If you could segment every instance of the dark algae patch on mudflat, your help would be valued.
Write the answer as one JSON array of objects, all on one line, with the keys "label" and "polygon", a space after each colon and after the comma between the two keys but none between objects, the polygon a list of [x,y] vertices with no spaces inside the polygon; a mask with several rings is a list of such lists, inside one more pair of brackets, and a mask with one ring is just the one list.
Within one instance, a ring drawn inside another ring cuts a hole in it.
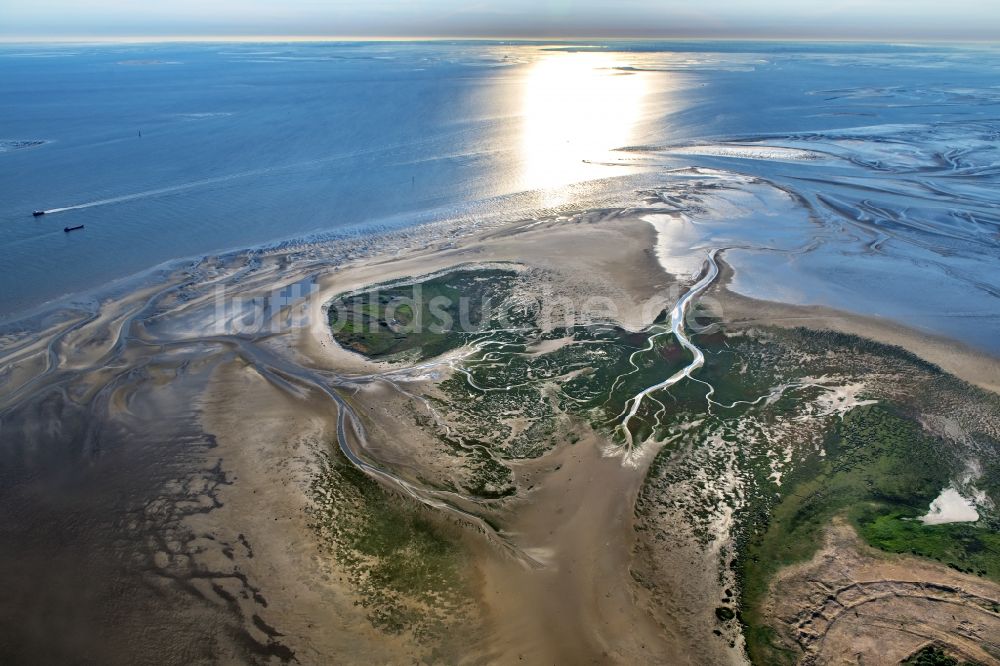
[{"label": "dark algae patch on mudflat", "polygon": [[977,666],[970,662],[962,661],[950,655],[936,645],[929,645],[919,650],[919,651],[902,662],[902,666]]},{"label": "dark algae patch on mudflat", "polygon": [[328,308],[328,320],[335,338],[340,345],[369,357],[378,359],[402,355],[412,356],[419,360],[434,357],[461,346],[486,329],[497,314],[506,311],[505,304],[511,293],[516,272],[499,269],[460,269],[415,282],[385,284],[335,298]]}]

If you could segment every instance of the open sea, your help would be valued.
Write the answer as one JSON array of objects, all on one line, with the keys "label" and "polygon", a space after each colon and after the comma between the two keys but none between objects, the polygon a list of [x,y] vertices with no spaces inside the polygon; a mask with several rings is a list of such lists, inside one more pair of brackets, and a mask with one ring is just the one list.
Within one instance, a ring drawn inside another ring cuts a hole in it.
[{"label": "open sea", "polygon": [[11,323],[55,299],[81,294],[171,260],[452,218],[519,217],[578,209],[630,193],[683,207],[686,220],[666,254],[722,245],[738,273],[734,288],[749,295],[835,307],[890,318],[1000,354],[1000,49],[910,45],[626,41],[571,44],[460,42],[0,45],[0,319]]}]

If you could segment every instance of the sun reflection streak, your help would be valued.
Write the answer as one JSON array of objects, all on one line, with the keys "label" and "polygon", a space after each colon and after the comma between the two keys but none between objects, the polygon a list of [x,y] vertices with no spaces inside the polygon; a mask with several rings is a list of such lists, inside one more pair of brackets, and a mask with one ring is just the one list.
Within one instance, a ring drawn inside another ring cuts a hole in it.
[{"label": "sun reflection streak", "polygon": [[633,143],[647,93],[647,80],[642,74],[621,69],[625,63],[612,53],[560,53],[548,55],[531,66],[524,85],[522,158],[523,162],[522,186],[526,189],[548,189],[622,173],[621,168],[605,164],[616,160],[613,150]]}]

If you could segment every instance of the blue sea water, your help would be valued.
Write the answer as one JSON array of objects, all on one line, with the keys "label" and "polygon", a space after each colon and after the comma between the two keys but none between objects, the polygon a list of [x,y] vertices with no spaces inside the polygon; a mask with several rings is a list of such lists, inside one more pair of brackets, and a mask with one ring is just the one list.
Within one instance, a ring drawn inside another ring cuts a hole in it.
[{"label": "blue sea water", "polygon": [[[720,224],[733,213],[703,200],[717,183],[676,174],[695,166],[768,207],[759,180],[793,198],[797,206],[762,222],[750,202],[735,216],[748,220],[737,230],[701,220],[702,245],[726,245],[741,277],[736,286],[750,294],[884,315],[1000,353],[1000,223],[998,190],[1000,122],[999,50],[983,47],[895,45],[627,41],[569,44],[479,42],[223,44],[4,45],[0,52],[0,319],[11,320],[51,299],[88,290],[170,260],[326,234],[463,215],[518,216],[600,200],[606,193],[680,187]],[[816,150],[824,159],[807,161],[670,151],[671,147],[734,144]]]}]

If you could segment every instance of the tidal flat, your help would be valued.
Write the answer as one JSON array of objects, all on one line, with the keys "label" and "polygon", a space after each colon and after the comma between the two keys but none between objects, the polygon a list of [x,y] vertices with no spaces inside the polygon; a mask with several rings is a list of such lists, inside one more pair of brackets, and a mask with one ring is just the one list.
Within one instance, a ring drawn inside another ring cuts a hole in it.
[{"label": "tidal flat", "polygon": [[[289,155],[278,137],[250,153],[245,170],[164,180],[136,170],[114,188],[82,192],[81,168],[95,137],[65,137],[2,154],[28,183],[0,214],[23,217],[42,193],[32,175],[61,162],[51,214],[84,219],[93,234],[43,253],[47,227],[7,226],[14,293],[0,341],[0,568],[7,592],[0,602],[0,661],[139,663],[831,663],[862,653],[894,664],[926,658],[1000,664],[1000,362],[997,355],[996,125],[986,113],[1000,102],[988,75],[996,53],[939,47],[674,45],[628,42],[581,53],[566,45],[288,45],[269,55],[238,46],[226,76],[257,82],[261,65],[345,80],[368,67],[411,81],[399,95],[420,100],[424,86],[472,90],[437,129],[377,121],[361,136],[375,147],[323,152],[303,133]],[[232,85],[210,105],[177,104],[142,141],[201,145],[207,123],[211,142],[269,125],[271,115],[234,120]],[[588,82],[576,107],[611,122],[588,134],[547,101],[568,72]],[[140,47],[154,60],[217,64],[230,56],[216,48]],[[64,285],[37,279],[59,262],[79,270],[81,287],[119,280],[55,300]],[[146,264],[109,267],[90,261],[131,244]],[[109,140],[95,149],[118,171],[137,146]],[[965,510],[942,525],[922,519],[955,493]],[[328,183],[364,194],[365,206],[329,205]],[[483,102],[510,88],[525,93],[521,112]],[[94,51],[81,61],[114,72],[124,54]],[[226,187],[242,193],[238,210],[221,215]],[[368,171],[382,184],[351,190],[352,176]],[[289,159],[273,168],[255,164],[276,152]],[[425,58],[426,74],[414,74],[413,54]],[[49,137],[20,126],[14,136]],[[770,103],[775,113],[741,113]],[[817,86],[836,74],[844,85]]]},{"label": "tidal flat", "polygon": [[[1000,398],[966,383],[902,349],[842,333],[767,327],[731,330],[722,322],[694,338],[706,357],[695,379],[658,392],[630,411],[644,388],[676,373],[694,360],[673,337],[657,338],[666,328],[661,319],[642,332],[595,320],[587,326],[543,329],[538,326],[540,302],[509,316],[525,302],[510,285],[512,272],[459,270],[353,298],[369,329],[406,348],[405,323],[393,333],[383,317],[396,298],[410,303],[417,293],[437,294],[441,284],[467,284],[476,303],[484,290],[502,294],[491,321],[464,335],[454,331],[412,341],[436,349],[447,339],[468,349],[445,379],[419,382],[421,396],[409,402],[411,425],[438,440],[441,454],[465,461],[436,483],[480,508],[497,535],[516,544],[522,533],[509,527],[511,506],[531,497],[538,481],[531,463],[560,447],[586,447],[596,436],[604,457],[618,459],[643,480],[635,498],[633,577],[671,619],[684,625],[688,646],[706,660],[725,659],[727,650],[745,649],[755,663],[797,662],[810,645],[785,638],[789,630],[763,611],[775,573],[814,556],[833,520],[846,519],[867,545],[884,552],[918,555],[964,573],[1000,584],[996,514],[975,525],[922,525],[917,519],[955,479],[965,479],[965,493],[986,506],[1000,490],[994,481],[1000,471]],[[521,545],[524,554],[550,567],[553,549]],[[902,659],[917,651],[926,634],[894,646]],[[561,342],[550,351],[532,355],[527,350],[547,340]],[[335,328],[334,336],[348,347],[357,332]],[[697,556],[698,567],[685,566],[678,553]],[[389,358],[392,364],[427,360],[419,356]],[[981,655],[993,653],[997,646],[985,637]],[[365,306],[380,297],[383,308],[374,313]],[[379,358],[381,345],[372,345],[368,358]],[[331,309],[331,323],[346,314]],[[406,375],[385,375],[389,385]],[[519,323],[515,330],[501,325],[500,321]]]},{"label": "tidal flat", "polygon": [[[883,341],[827,330],[777,326],[745,317],[747,298],[729,293],[727,254],[703,252],[700,276],[672,276],[655,252],[661,232],[638,206],[459,229],[447,226],[390,234],[373,250],[342,244],[216,257],[181,267],[151,283],[51,320],[46,335],[11,335],[7,358],[4,431],[20,437],[18,464],[47,485],[64,472],[60,455],[43,459],[77,422],[97,449],[79,453],[91,499],[80,515],[112,516],[101,566],[110,568],[131,601],[103,606],[109,611],[156,601],[163,623],[199,649],[196,658],[315,662],[349,644],[349,660],[500,661],[598,660],[649,663],[686,655],[692,664],[794,661],[817,651],[824,660],[850,642],[821,639],[786,618],[813,613],[808,594],[794,607],[775,607],[774,586],[789,585],[791,571],[820,557],[828,530],[845,530],[836,558],[920,558],[929,582],[976,586],[982,598],[996,598],[998,553],[995,545],[1000,398],[903,348],[927,343],[921,336],[873,320]],[[994,653],[996,609],[958,599],[963,615],[983,625],[974,647],[953,628],[934,628],[934,640],[952,653],[982,660]],[[977,503],[975,524],[923,525],[917,520],[949,486]],[[86,649],[110,659],[145,654],[152,642],[121,644],[67,636],[44,647],[54,657]],[[463,319],[442,304],[456,300],[474,310],[463,326],[415,328],[419,316]],[[901,660],[916,652],[926,636],[910,628],[890,643]],[[951,346],[954,371],[990,363],[989,358]],[[92,577],[66,582],[65,592],[87,598],[103,585]],[[34,594],[34,587],[13,586],[6,617]],[[7,645],[10,654],[38,654],[31,636]],[[94,502],[132,497],[124,514]],[[921,602],[900,588],[901,602],[919,615]],[[91,607],[87,623],[104,628],[110,620]],[[19,539],[46,554],[57,545]],[[165,443],[188,442],[182,459]],[[29,503],[33,486],[20,483],[18,493]],[[60,429],[38,427],[58,414]]]}]

